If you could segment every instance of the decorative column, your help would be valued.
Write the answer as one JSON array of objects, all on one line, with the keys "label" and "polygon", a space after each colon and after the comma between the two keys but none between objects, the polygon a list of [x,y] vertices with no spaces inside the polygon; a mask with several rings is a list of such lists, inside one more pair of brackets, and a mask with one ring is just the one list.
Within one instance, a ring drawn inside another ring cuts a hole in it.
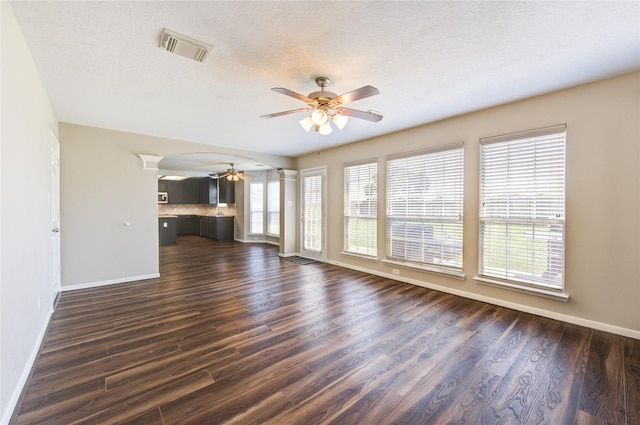
[{"label": "decorative column", "polygon": [[158,163],[165,157],[161,156],[144,154],[138,154],[138,155],[142,161],[144,171],[145,170],[152,170],[157,171],[158,169]]},{"label": "decorative column", "polygon": [[297,170],[278,169],[280,185],[280,235],[279,256],[284,257],[299,255],[297,249],[297,226],[298,228],[296,195],[297,193]]}]

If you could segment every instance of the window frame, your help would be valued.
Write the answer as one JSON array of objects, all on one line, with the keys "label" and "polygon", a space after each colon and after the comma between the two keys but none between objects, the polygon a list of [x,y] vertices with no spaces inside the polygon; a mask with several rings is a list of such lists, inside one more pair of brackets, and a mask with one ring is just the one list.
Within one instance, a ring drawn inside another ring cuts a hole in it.
[{"label": "window frame", "polygon": [[[464,142],[458,142],[427,149],[387,156],[386,168],[385,262],[461,278],[465,276],[463,271],[464,263],[463,253],[464,241]],[[405,215],[400,214],[402,206],[396,207],[395,203],[402,203],[406,198]],[[402,173],[414,173],[411,177],[402,176]],[[422,169],[421,163],[430,167]],[[406,179],[403,189],[402,178]],[[395,172],[400,177],[394,178]],[[436,183],[433,187],[431,181]]]},{"label": "window frame", "polygon": [[[264,188],[265,184],[261,181],[251,181],[249,184],[249,234],[260,235],[264,235],[264,225],[265,215]],[[259,201],[253,199],[253,192],[251,188],[261,186],[261,200]],[[254,222],[254,214],[260,214],[260,219]],[[259,223],[260,228],[255,230],[254,223]],[[261,209],[253,209],[257,202]]]},{"label": "window frame", "polygon": [[[554,126],[480,139],[479,174],[478,276],[474,279],[482,283],[567,301],[569,296],[565,293],[566,253],[566,170],[567,126],[563,124]],[[501,256],[500,249],[504,250],[504,268],[496,267]],[[545,255],[547,269],[540,274],[536,270],[542,266]],[[487,158],[490,154],[500,158],[490,165]],[[507,181],[501,178],[506,174]],[[504,225],[504,232],[499,229]],[[506,163],[504,157],[511,161]]]},{"label": "window frame", "polygon": [[[267,182],[267,191],[266,212],[266,234],[270,236],[280,236],[280,180],[272,180]],[[278,217],[277,224],[277,232],[271,231],[275,229],[270,228],[271,220],[271,216],[276,212]],[[275,186],[277,188],[276,192],[278,200],[276,204],[272,204],[272,193],[270,189]],[[272,210],[271,207],[277,205],[277,210]]]},{"label": "window frame", "polygon": [[[342,254],[362,257],[370,259],[377,259],[378,253],[378,198],[379,168],[377,158],[345,163],[343,169],[343,249]],[[365,233],[373,231],[373,236],[362,238],[359,234],[355,239],[355,243],[351,243],[354,239],[350,231],[352,222],[357,226],[362,222],[367,229]],[[362,199],[356,194],[360,190],[352,191],[349,184],[356,184],[365,191],[367,186],[373,189],[373,199]],[[359,204],[357,208],[351,208],[354,202],[358,203],[365,202],[369,203],[367,210],[369,214],[361,214]],[[361,170],[366,174],[361,178],[369,181],[364,183],[360,178],[352,179],[348,177],[352,172],[351,171]],[[371,182],[373,178],[373,187]]]}]

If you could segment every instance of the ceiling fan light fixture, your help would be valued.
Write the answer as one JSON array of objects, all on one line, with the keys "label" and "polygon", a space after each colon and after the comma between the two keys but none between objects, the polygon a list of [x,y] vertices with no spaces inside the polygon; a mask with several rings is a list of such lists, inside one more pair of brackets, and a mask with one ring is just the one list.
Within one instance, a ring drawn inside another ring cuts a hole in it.
[{"label": "ceiling fan light fixture", "polygon": [[341,114],[342,113],[338,113],[334,115],[333,114],[332,119],[334,123],[338,128],[340,130],[342,130],[346,125],[348,121],[348,117]]},{"label": "ceiling fan light fixture", "polygon": [[308,107],[274,113],[260,116],[264,119],[306,111],[311,111],[310,115],[298,122],[306,132],[310,132],[313,126],[314,131],[323,135],[328,135],[332,133],[331,120],[340,131],[345,127],[351,117],[378,123],[383,117],[380,113],[369,111],[364,111],[341,106],[342,105],[379,94],[378,88],[368,85],[343,94],[339,96],[332,92],[324,90],[329,83],[329,77],[319,77],[314,80],[321,90],[311,93],[307,96],[282,87],[275,87],[270,90],[295,98],[306,103]]},{"label": "ceiling fan light fixture", "polygon": [[327,114],[324,110],[320,109],[317,109],[312,112],[311,117],[312,122],[316,125],[321,126],[328,122]]},{"label": "ceiling fan light fixture", "polygon": [[328,135],[332,133],[332,129],[330,124],[327,120],[323,125],[320,126],[318,130],[319,134],[324,135]]},{"label": "ceiling fan light fixture", "polygon": [[313,121],[310,116],[307,117],[299,121],[299,123],[303,128],[306,132],[309,132],[310,130],[314,125]]}]

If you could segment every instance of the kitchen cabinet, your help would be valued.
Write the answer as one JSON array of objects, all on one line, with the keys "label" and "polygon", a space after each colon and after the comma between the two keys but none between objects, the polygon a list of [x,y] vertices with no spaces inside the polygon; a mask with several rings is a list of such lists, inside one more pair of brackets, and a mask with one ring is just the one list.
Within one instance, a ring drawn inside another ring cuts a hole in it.
[{"label": "kitchen cabinet", "polygon": [[206,217],[202,216],[200,217],[199,218],[199,234],[200,236],[210,238],[210,226],[211,222],[210,217]]},{"label": "kitchen cabinet", "polygon": [[[182,204],[200,204],[200,192],[199,190],[200,186],[199,179],[190,178],[179,182],[182,193]],[[169,202],[171,203],[171,198],[169,198]]]},{"label": "kitchen cabinet", "polygon": [[173,204],[179,204],[183,203],[182,200],[183,196],[182,195],[182,190],[180,184],[182,182],[176,181],[165,181],[166,187],[166,191],[168,195],[168,202],[166,203]]},{"label": "kitchen cabinet", "polygon": [[198,179],[189,178],[181,181],[165,180],[158,180],[158,192],[167,192],[168,196],[168,204],[200,204],[200,188]]},{"label": "kitchen cabinet", "polygon": [[177,235],[181,236],[184,235],[199,235],[199,218],[194,215],[179,215],[177,218]]},{"label": "kitchen cabinet", "polygon": [[230,241],[234,240],[234,217],[230,216],[200,216],[200,236],[219,241]]},{"label": "kitchen cabinet", "polygon": [[226,216],[224,217],[215,217],[216,221],[216,240],[223,241],[230,241],[234,240],[234,217],[230,216]]},{"label": "kitchen cabinet", "polygon": [[159,242],[160,245],[172,244],[176,242],[177,232],[177,216],[158,216]]},{"label": "kitchen cabinet", "polygon": [[199,204],[212,204],[214,205],[218,203],[218,194],[217,179],[207,178],[199,179]]},{"label": "kitchen cabinet", "polygon": [[218,195],[219,203],[235,204],[235,182],[229,181],[225,178],[218,178]]},{"label": "kitchen cabinet", "polygon": [[214,179],[208,178],[191,178],[180,181],[166,180],[158,180],[158,192],[166,192],[168,196],[168,204],[204,204],[215,205],[219,203],[235,204],[235,182],[231,182],[225,179]]}]

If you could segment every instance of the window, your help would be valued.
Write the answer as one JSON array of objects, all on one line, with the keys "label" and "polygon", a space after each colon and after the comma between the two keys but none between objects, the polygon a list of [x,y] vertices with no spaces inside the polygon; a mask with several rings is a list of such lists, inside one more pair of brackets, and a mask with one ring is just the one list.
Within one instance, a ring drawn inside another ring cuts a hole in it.
[{"label": "window", "polygon": [[460,143],[414,154],[390,157],[387,162],[387,255],[390,260],[408,262],[427,269],[445,272],[462,273],[463,227],[463,145]]},{"label": "window", "polygon": [[261,182],[251,182],[250,185],[250,228],[249,233],[260,234],[264,233],[264,184]]},{"label": "window", "polygon": [[377,162],[363,164],[344,166],[344,252],[373,256],[377,256]]},{"label": "window", "polygon": [[302,232],[302,253],[305,257],[317,253],[323,253],[324,249],[324,206],[325,204],[323,179],[325,178],[325,170],[311,170],[302,172],[302,197],[301,214],[303,223]]},{"label": "window", "polygon": [[271,181],[267,183],[267,233],[271,235],[280,235],[280,181]]},{"label": "window", "polygon": [[481,277],[497,278],[521,286],[530,286],[542,289],[564,290],[565,176],[565,158],[566,126],[554,127],[509,135],[480,139],[480,245],[479,272]]}]

